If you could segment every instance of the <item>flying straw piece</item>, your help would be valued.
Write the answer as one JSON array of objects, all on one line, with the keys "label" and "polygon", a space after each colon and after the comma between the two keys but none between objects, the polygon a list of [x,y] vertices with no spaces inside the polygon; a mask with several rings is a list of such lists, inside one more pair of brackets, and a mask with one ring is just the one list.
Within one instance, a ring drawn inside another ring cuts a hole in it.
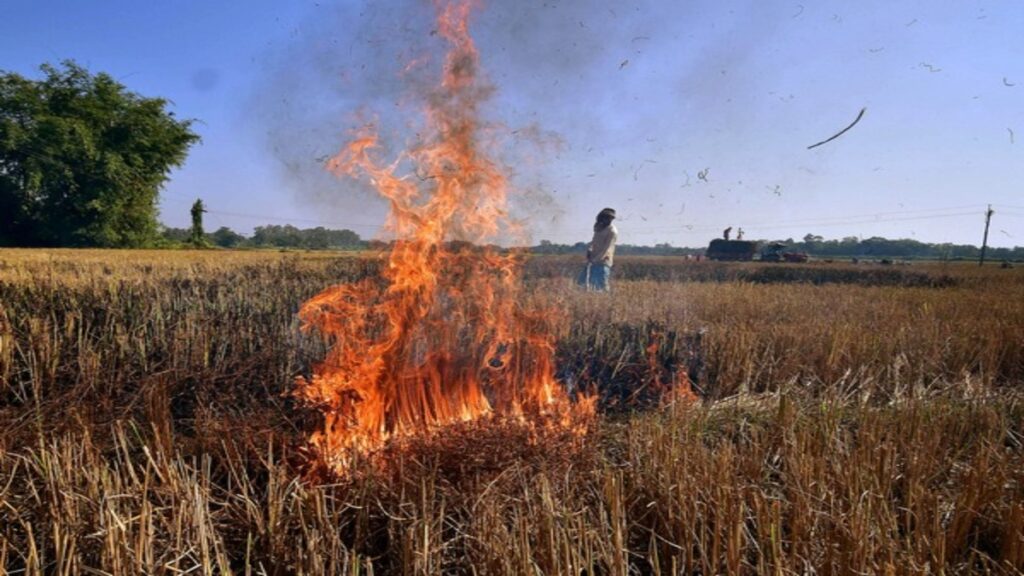
[{"label": "flying straw piece", "polygon": [[853,122],[839,132],[825,140],[819,142],[809,146],[806,148],[809,150],[827,143],[839,137],[856,125],[861,119],[866,111],[866,107],[861,109],[861,110]]}]

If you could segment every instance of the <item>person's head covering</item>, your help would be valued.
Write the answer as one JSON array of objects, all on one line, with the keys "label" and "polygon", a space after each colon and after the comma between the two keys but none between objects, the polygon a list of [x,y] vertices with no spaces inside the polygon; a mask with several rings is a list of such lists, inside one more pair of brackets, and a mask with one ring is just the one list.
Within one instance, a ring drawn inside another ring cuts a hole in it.
[{"label": "person's head covering", "polygon": [[610,208],[605,208],[598,213],[596,221],[594,225],[594,231],[599,232],[611,225],[611,221],[615,218],[616,214],[614,209]]}]

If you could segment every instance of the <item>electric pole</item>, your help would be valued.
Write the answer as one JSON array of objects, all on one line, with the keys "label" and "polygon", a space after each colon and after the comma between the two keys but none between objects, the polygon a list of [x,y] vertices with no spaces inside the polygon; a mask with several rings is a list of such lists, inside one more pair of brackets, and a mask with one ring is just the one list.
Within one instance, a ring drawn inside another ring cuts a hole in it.
[{"label": "electric pole", "polygon": [[982,266],[984,264],[987,247],[987,241],[988,235],[991,216],[992,216],[994,212],[989,204],[986,214],[985,228],[983,239],[983,244],[981,248],[980,260],[979,261],[979,266]]}]

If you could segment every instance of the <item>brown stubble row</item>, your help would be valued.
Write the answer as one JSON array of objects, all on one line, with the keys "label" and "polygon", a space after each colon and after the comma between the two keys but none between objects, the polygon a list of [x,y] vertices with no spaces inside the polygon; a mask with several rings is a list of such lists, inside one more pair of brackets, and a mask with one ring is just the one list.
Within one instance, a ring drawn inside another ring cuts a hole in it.
[{"label": "brown stubble row", "polygon": [[0,552],[9,568],[36,573],[81,573],[87,566],[118,574],[161,573],[196,570],[202,573],[432,573],[473,570],[483,574],[650,573],[909,573],[993,571],[1013,574],[1023,560],[1024,498],[1020,446],[1007,447],[1008,438],[1019,440],[1020,404],[940,399],[882,408],[821,403],[813,408],[778,397],[744,405],[679,409],[604,425],[592,447],[597,457],[579,457],[577,466],[552,465],[543,454],[511,464],[497,475],[455,478],[439,472],[438,459],[454,460],[459,455],[435,453],[435,459],[406,458],[393,478],[366,477],[341,485],[304,485],[268,446],[265,457],[251,462],[225,454],[168,453],[151,434],[119,424],[104,434],[113,447],[103,448],[87,435],[67,436],[0,454],[4,529]]},{"label": "brown stubble row", "polygon": [[707,375],[702,385],[718,398],[742,392],[773,391],[786,382],[822,390],[840,388],[849,392],[897,397],[950,384],[962,389],[965,384],[1018,384],[1024,380],[1024,285],[1018,276],[982,287],[917,288],[824,284],[684,283],[634,281],[623,285],[609,298],[574,298],[572,316],[583,333],[594,333],[611,325],[650,322],[689,332],[701,331]]},{"label": "brown stubble row", "polygon": [[[299,304],[329,283],[374,275],[375,259],[298,253],[44,252],[0,253],[0,565],[14,573],[209,573],[334,574],[341,573],[616,574],[639,573],[909,573],[990,571],[1009,574],[1024,569],[1024,412],[1018,395],[1024,374],[1024,278],[1019,271],[917,266],[912,273],[952,279],[929,284],[920,280],[813,284],[786,279],[756,283],[726,267],[627,258],[631,279],[619,280],[611,297],[577,293],[568,286],[571,269],[556,259],[531,263],[535,297],[555,299],[569,314],[559,345],[563,358],[601,355],[620,377],[645,379],[643,351],[657,332],[702,333],[699,388],[709,401],[603,418],[587,439],[551,438],[488,425],[440,435],[390,454],[394,466],[318,487],[298,477],[304,467],[297,447],[316,418],[285,395],[296,375],[324,353],[323,343],[298,333],[294,315]],[[643,280],[645,263],[655,278],[674,273],[676,281]],[[849,267],[831,272],[835,277],[858,272]],[[685,352],[665,347],[662,357]]]}]

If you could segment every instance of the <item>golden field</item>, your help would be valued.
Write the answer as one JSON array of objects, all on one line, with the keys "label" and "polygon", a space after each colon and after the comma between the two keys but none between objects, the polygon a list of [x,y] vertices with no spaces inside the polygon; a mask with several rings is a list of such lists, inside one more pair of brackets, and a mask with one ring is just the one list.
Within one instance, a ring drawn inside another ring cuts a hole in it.
[{"label": "golden field", "polygon": [[[565,257],[537,257],[526,264],[530,294],[566,311],[558,336],[559,376],[569,384],[597,388],[605,411],[585,438],[533,435],[503,425],[469,424],[393,450],[390,466],[326,484],[304,478],[302,442],[319,417],[289,397],[294,380],[325,352],[324,342],[299,331],[295,313],[302,302],[331,284],[374,276],[381,255],[332,253],[4,250],[0,259],[0,563],[10,573],[47,574],[406,574],[1019,573],[1024,566],[1024,270],[937,263],[893,266],[812,263],[801,265],[728,264],[634,257],[617,262],[611,295],[581,293],[571,285],[579,262]],[[699,401],[636,402],[638,393],[685,372]]]}]

